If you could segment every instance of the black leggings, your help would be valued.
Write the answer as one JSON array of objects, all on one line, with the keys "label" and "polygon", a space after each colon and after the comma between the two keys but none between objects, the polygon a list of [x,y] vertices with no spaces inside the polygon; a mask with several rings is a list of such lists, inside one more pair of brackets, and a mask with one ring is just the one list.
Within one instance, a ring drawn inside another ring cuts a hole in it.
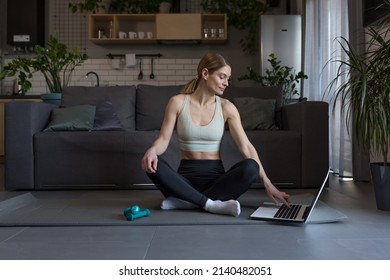
[{"label": "black leggings", "polygon": [[237,163],[226,172],[225,171],[221,160],[182,160],[177,172],[163,159],[159,156],[156,173],[147,173],[148,176],[165,197],[172,196],[190,202],[203,208],[208,199],[224,201],[237,198],[247,191],[250,186],[258,179],[259,173],[259,165],[254,159],[245,159]]}]

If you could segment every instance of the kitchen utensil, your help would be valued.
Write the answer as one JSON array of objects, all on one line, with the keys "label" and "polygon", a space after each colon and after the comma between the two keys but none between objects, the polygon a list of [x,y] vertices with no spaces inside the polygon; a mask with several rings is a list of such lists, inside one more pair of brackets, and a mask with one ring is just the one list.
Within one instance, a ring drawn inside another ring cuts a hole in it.
[{"label": "kitchen utensil", "polygon": [[139,63],[140,71],[138,76],[138,80],[142,80],[143,79],[142,64],[142,60],[141,58]]},{"label": "kitchen utensil", "polygon": [[151,70],[150,79],[154,79],[155,77],[153,67],[154,69],[154,59],[155,58],[151,57]]}]

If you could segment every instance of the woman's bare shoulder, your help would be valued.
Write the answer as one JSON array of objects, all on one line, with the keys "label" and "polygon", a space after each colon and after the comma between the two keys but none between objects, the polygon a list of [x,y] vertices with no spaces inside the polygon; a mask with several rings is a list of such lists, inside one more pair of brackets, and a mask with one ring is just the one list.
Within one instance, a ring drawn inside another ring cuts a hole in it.
[{"label": "woman's bare shoulder", "polygon": [[179,94],[172,96],[170,99],[174,101],[180,101],[182,102],[187,94],[179,93]]},{"label": "woman's bare shoulder", "polygon": [[169,101],[168,106],[172,108],[180,109],[182,107],[186,94],[179,93],[179,94],[172,96]]},{"label": "woman's bare shoulder", "polygon": [[230,112],[235,112],[237,110],[234,104],[229,100],[225,98],[219,98],[221,99],[221,103],[223,111]]}]

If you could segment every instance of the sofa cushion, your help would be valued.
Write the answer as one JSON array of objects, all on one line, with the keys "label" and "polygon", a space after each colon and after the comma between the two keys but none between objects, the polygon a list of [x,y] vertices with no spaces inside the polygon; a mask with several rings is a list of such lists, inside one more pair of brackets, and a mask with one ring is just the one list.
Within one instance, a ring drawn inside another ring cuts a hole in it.
[{"label": "sofa cushion", "polygon": [[63,108],[55,108],[52,110],[51,117],[50,121],[48,125],[43,131],[84,131],[84,130],[88,131],[93,128],[95,115],[96,107],[91,105],[79,105],[71,107]]},{"label": "sofa cushion", "polygon": [[223,96],[231,101],[235,98],[242,97],[252,97],[264,99],[273,99],[276,101],[275,106],[275,122],[278,128],[282,129],[282,119],[281,112],[283,97],[283,92],[281,86],[266,86],[248,87],[230,86],[226,88]]},{"label": "sofa cushion", "polygon": [[275,124],[275,99],[263,99],[251,97],[240,97],[238,98],[233,98],[233,103],[237,108],[240,114],[243,127],[246,130],[274,130],[278,128]]},{"label": "sofa cushion", "polygon": [[71,133],[66,131],[61,131],[54,133],[49,133],[39,132],[34,135],[34,152],[36,183],[37,188],[55,188],[59,189],[86,188],[86,189],[108,187],[113,187],[113,184],[123,185],[127,177],[134,172],[125,163],[130,154],[124,153],[125,146],[124,139],[124,134],[129,133],[137,133],[134,131],[75,131]]},{"label": "sofa cushion", "polygon": [[123,129],[128,130],[135,130],[135,110],[136,86],[121,86],[99,87],[71,86],[73,87],[64,87],[61,102],[61,107],[66,107],[85,104],[96,105],[107,98],[110,98],[116,113],[122,125]]},{"label": "sofa cushion", "polygon": [[230,86],[226,88],[223,96],[231,101],[235,98],[242,97],[252,97],[264,99],[273,99],[276,101],[275,106],[275,110],[278,111],[282,108],[283,93],[282,88],[278,86],[250,87],[244,87]]},{"label": "sofa cushion", "polygon": [[164,115],[166,105],[171,97],[179,93],[182,89],[183,85],[160,86],[146,85],[140,84],[137,89],[136,110],[136,130],[159,130],[161,126]]},{"label": "sofa cushion", "polygon": [[109,98],[106,98],[106,99],[100,102],[96,105],[96,110],[93,129],[94,131],[113,130],[122,130],[122,126],[113,106],[112,103]]}]

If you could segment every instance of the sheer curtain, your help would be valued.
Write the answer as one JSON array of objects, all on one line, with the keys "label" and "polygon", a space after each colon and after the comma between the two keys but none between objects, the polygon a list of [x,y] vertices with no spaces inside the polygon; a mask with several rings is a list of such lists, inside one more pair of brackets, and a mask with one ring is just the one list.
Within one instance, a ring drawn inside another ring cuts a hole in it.
[{"label": "sheer curtain", "polygon": [[330,153],[329,158],[330,168],[342,178],[352,178],[352,140],[345,120],[345,116],[341,113],[336,102],[336,109],[333,111],[333,99],[331,95],[327,93],[327,87],[337,71],[338,64],[328,62],[336,57],[343,59],[340,46],[336,39],[341,36],[349,39],[348,4],[348,0],[329,0],[325,1],[317,0],[306,0],[305,11],[305,46],[304,69],[309,78],[304,81],[303,90],[305,97],[313,101],[325,101],[329,102],[329,123],[330,129],[329,133]]}]

